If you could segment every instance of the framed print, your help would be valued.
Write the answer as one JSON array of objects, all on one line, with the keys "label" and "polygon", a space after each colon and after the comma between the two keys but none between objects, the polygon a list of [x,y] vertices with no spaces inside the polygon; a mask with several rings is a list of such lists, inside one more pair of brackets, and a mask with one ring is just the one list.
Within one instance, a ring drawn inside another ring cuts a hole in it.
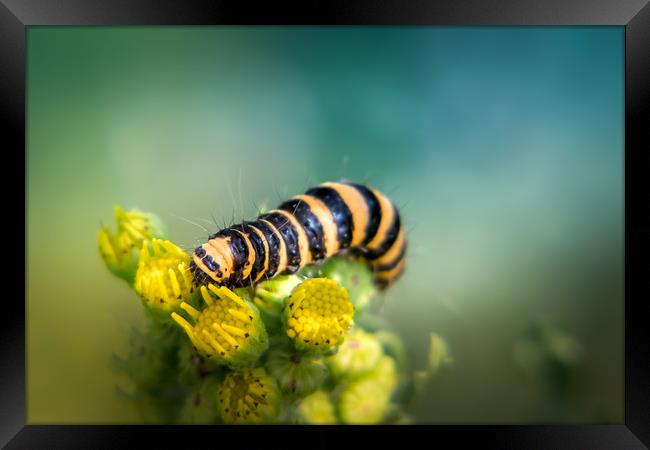
[{"label": "framed print", "polygon": [[[645,1],[536,3],[484,1],[397,4],[393,2],[332,3],[312,10],[275,7],[243,8],[218,3],[25,1],[2,0],[1,84],[7,143],[5,168],[25,167],[25,303],[8,296],[2,342],[3,415],[0,436],[8,448],[115,447],[201,438],[268,442],[315,438],[334,443],[348,433],[374,438],[418,432],[417,439],[502,448],[644,448],[650,441],[650,412],[642,271],[648,247],[644,211],[649,67],[650,8]],[[15,199],[14,179],[6,176],[7,199]]]}]

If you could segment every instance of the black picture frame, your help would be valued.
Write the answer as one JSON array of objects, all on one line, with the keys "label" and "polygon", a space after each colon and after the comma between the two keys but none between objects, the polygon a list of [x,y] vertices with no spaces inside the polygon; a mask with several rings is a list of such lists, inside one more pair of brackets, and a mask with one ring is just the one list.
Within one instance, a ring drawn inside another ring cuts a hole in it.
[{"label": "black picture frame", "polygon": [[[642,216],[648,202],[646,195],[649,144],[647,137],[650,83],[650,7],[647,0],[570,0],[547,2],[531,0],[448,0],[434,3],[422,1],[340,1],[315,5],[290,6],[279,3],[254,4],[199,1],[134,0],[0,0],[0,93],[4,148],[3,162],[8,174],[23,165],[27,178],[25,128],[25,51],[26,27],[41,25],[161,25],[290,24],[435,25],[616,25],[625,27],[625,409],[625,422],[619,425],[568,425],[472,426],[344,427],[343,432],[381,439],[394,435],[407,438],[404,443],[423,442],[432,446],[444,441],[453,442],[454,446],[478,445],[493,448],[564,448],[579,449],[644,448],[650,444],[650,360],[647,356],[650,347],[643,310],[647,295],[643,286],[646,255],[650,254],[649,238],[650,222]],[[3,304],[4,319],[0,332],[0,442],[10,448],[116,448],[125,446],[177,441],[190,445],[204,438],[219,446],[224,439],[248,443],[252,439],[284,446],[291,444],[284,427],[232,427],[215,430],[211,427],[67,426],[26,425],[25,305],[16,300],[19,296],[6,294]],[[344,440],[340,428],[293,427],[291,440],[323,445]],[[4,176],[5,198],[15,201],[18,210],[20,200],[12,176]],[[9,240],[19,246],[20,223],[9,220],[17,229]],[[19,264],[11,264],[6,278],[21,270]],[[26,236],[27,214],[21,233],[25,238],[25,259],[28,244]],[[314,432],[316,439],[302,435]],[[25,290],[28,276],[25,262]]]}]

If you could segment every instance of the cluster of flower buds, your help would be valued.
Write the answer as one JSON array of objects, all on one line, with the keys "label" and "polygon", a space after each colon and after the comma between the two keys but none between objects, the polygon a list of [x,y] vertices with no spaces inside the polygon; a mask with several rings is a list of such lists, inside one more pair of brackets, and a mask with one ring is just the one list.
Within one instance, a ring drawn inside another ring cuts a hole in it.
[{"label": "cluster of flower buds", "polygon": [[165,227],[157,216],[151,213],[146,213],[135,209],[128,211],[119,206],[115,206],[114,211],[116,226],[116,230],[113,234],[107,225],[100,227],[98,235],[99,252],[109,270],[132,285],[135,278],[141,249],[144,242],[155,238],[164,239],[166,235]]},{"label": "cluster of flower buds", "polygon": [[[395,394],[409,382],[405,369],[405,354],[400,338],[386,331],[365,327],[363,318],[376,293],[371,273],[366,264],[345,256],[332,257],[321,266],[309,266],[296,274],[279,276],[256,283],[248,288],[232,289],[214,284],[197,284],[189,270],[190,256],[167,238],[160,221],[152,214],[116,207],[117,232],[112,235],[105,226],[99,232],[100,253],[107,267],[117,276],[128,281],[139,297],[150,320],[146,333],[133,332],[129,357],[115,360],[135,385],[130,396],[144,416],[159,423],[244,424],[272,423],[349,424],[372,424],[385,422],[398,407]],[[447,351],[443,341],[432,341],[432,352],[435,343],[438,366],[446,361]]]}]

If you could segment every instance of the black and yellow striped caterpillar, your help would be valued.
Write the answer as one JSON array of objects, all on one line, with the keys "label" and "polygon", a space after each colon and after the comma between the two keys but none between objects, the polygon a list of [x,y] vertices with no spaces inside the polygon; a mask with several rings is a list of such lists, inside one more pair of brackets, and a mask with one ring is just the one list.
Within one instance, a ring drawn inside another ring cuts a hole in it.
[{"label": "black and yellow striped caterpillar", "polygon": [[194,250],[190,267],[198,284],[214,283],[232,288],[241,287],[282,274],[294,273],[307,264],[317,264],[333,255],[348,249],[364,259],[373,272],[376,286],[383,289],[393,282],[404,270],[406,245],[405,232],[397,207],[380,192],[362,185],[344,181],[323,183],[283,203],[276,209],[261,215],[254,221],[249,221],[234,225],[209,236],[208,241]]}]

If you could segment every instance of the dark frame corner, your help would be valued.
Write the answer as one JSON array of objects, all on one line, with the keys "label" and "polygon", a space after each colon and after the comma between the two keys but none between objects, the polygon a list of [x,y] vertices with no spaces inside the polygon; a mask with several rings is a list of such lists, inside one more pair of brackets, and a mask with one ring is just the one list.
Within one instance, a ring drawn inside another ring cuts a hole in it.
[{"label": "dark frame corner", "polygon": [[[465,0],[461,7],[452,0],[437,3],[385,1],[330,2],[327,6],[309,6],[303,10],[289,9],[278,3],[239,8],[224,2],[141,0],[131,2],[91,0],[0,0],[0,93],[2,117],[10,143],[3,154],[15,157],[16,165],[25,167],[25,48],[26,27],[36,25],[142,25],[269,24],[406,24],[431,25],[625,25],[625,187],[626,197],[625,210],[625,328],[625,423],[620,425],[540,426],[464,426],[394,427],[358,428],[374,437],[406,431],[431,434],[430,439],[452,440],[456,445],[475,443],[500,448],[615,448],[643,448],[650,445],[650,342],[645,331],[644,301],[641,271],[650,248],[648,234],[650,224],[642,213],[648,181],[645,173],[650,165],[647,136],[650,89],[650,7],[647,0],[608,0],[594,3],[587,0],[541,3],[534,0]],[[159,439],[177,438],[197,439],[197,433],[212,436],[204,427],[188,427],[64,426],[26,425],[25,304],[5,301],[5,317],[12,317],[0,329],[0,388],[1,394],[0,443],[10,448],[115,447],[130,444],[151,443],[152,434]],[[250,439],[252,434],[240,430],[228,431],[229,436],[238,439]],[[258,431],[274,433],[273,427],[261,427]],[[299,432],[311,430],[305,426]]]}]

